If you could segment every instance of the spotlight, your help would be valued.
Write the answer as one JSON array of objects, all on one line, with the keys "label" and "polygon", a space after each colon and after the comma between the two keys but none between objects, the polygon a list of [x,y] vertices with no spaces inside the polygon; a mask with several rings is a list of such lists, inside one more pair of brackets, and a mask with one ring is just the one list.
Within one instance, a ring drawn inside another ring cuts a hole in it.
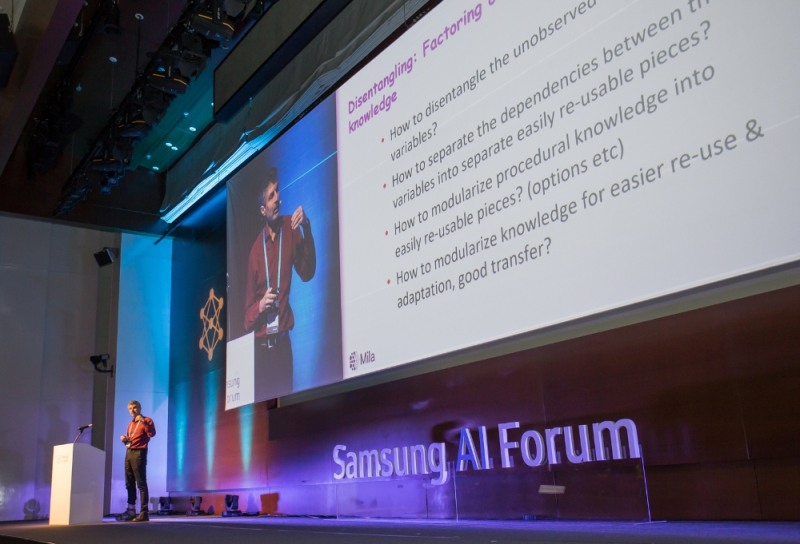
[{"label": "spotlight", "polygon": [[142,85],[136,89],[132,101],[135,107],[139,108],[145,121],[149,125],[154,125],[161,119],[166,111],[173,96],[172,94],[165,93],[148,85]]},{"label": "spotlight", "polygon": [[96,371],[102,373],[111,373],[113,376],[113,365],[110,370],[106,367],[108,367],[109,354],[90,355],[90,360],[94,366]]},{"label": "spotlight", "polygon": [[169,497],[159,497],[159,507],[157,513],[159,515],[171,515],[175,513],[172,507],[171,501]]},{"label": "spotlight", "polygon": [[121,30],[120,23],[120,10],[116,0],[107,0],[102,7],[104,13],[105,21],[103,25],[103,32],[106,34],[120,34]]},{"label": "spotlight", "polygon": [[181,69],[177,66],[181,63],[182,56],[180,51],[167,48],[163,48],[155,53],[156,67],[146,75],[146,80],[149,85],[163,92],[173,95],[184,94],[189,84],[189,79],[181,74]]},{"label": "spotlight", "polygon": [[99,192],[102,194],[110,194],[112,187],[118,184],[122,178],[121,173],[111,171],[107,171],[104,176],[99,182]]},{"label": "spotlight", "polygon": [[142,108],[136,108],[125,114],[122,118],[118,120],[117,127],[117,134],[121,137],[137,141],[144,137],[148,133],[151,128],[150,124],[145,120],[142,112]]},{"label": "spotlight", "polygon": [[[99,267],[106,266],[112,264],[115,260],[117,256],[115,248],[104,247],[101,251],[94,253],[94,257]],[[108,355],[105,355],[106,359],[108,359]],[[92,356],[95,357],[101,357],[99,356]],[[94,362],[94,359],[91,360]]]},{"label": "spotlight", "polygon": [[185,93],[190,81],[175,71],[169,66],[164,72],[154,71],[147,76],[148,83],[158,90],[175,95]]},{"label": "spotlight", "polygon": [[195,33],[187,30],[181,34],[177,48],[177,50],[181,56],[180,68],[182,73],[195,78],[205,67],[207,58],[210,54],[210,48],[205,40]]},{"label": "spotlight", "polygon": [[222,517],[230,517],[241,516],[243,515],[241,511],[238,507],[238,503],[239,495],[225,495],[225,509],[222,513]]},{"label": "spotlight", "polygon": [[209,39],[220,42],[227,42],[233,37],[235,30],[234,26],[229,20],[226,13],[223,8],[221,0],[210,0],[205,10],[200,11],[193,15],[191,21],[192,28],[199,34]]},{"label": "spotlight", "polygon": [[95,157],[91,159],[89,167],[91,171],[102,172],[118,173],[121,174],[124,170],[124,164],[123,160],[115,158],[112,156],[105,155],[101,157]]},{"label": "spotlight", "polygon": [[201,509],[202,497],[200,496],[190,496],[191,510],[186,514],[192,516],[202,515],[203,513]]},{"label": "spotlight", "polygon": [[108,177],[120,178],[124,176],[125,168],[130,161],[130,157],[132,153],[132,146],[129,139],[121,138],[114,134],[110,134],[102,143],[102,153],[99,154],[92,158],[88,167],[92,172],[103,172],[107,174],[113,174]]}]

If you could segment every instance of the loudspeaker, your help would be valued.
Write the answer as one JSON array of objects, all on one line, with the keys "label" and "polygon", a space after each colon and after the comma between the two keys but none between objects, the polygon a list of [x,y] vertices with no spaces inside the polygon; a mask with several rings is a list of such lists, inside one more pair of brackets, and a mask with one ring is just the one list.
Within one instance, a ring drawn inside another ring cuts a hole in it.
[{"label": "loudspeaker", "polygon": [[0,14],[0,88],[6,87],[17,58],[18,52],[14,37],[10,30],[10,21],[8,15],[4,14]]},{"label": "loudspeaker", "polygon": [[94,258],[96,259],[98,266],[103,267],[111,264],[115,261],[116,256],[112,248],[105,247],[100,251],[94,254]]}]

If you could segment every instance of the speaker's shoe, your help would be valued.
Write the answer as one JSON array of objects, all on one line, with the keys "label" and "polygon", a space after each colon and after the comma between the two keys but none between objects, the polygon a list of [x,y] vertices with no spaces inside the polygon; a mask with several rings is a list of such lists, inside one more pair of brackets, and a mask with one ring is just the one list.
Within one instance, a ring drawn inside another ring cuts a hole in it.
[{"label": "speaker's shoe", "polygon": [[131,520],[134,522],[148,522],[149,520],[149,515],[148,511],[141,511],[136,517]]},{"label": "speaker's shoe", "polygon": [[126,510],[125,512],[116,515],[116,520],[119,521],[131,521],[135,519],[136,515],[134,511]]}]

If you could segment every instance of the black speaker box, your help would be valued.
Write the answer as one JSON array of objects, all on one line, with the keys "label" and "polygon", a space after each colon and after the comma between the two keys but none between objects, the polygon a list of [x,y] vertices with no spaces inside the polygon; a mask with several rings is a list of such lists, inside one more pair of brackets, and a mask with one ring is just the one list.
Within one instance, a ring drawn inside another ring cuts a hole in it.
[{"label": "black speaker box", "polygon": [[17,58],[18,52],[14,37],[10,30],[10,21],[8,15],[4,14],[0,14],[0,89],[7,86],[10,76]]},{"label": "black speaker box", "polygon": [[94,257],[99,267],[106,266],[112,264],[115,260],[116,256],[113,249],[107,247],[96,253],[94,253]]}]

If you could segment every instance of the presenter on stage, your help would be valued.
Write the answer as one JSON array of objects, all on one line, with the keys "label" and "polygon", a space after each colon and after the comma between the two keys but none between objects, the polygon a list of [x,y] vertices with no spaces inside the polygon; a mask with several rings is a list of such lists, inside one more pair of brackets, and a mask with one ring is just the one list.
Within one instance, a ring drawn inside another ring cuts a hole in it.
[{"label": "presenter on stage", "polygon": [[[125,465],[125,476],[127,495],[127,511],[117,516],[118,521],[125,521],[144,522],[149,521],[149,494],[146,475],[148,444],[151,438],[157,433],[153,420],[149,417],[143,416],[141,412],[141,404],[136,400],[131,400],[127,406],[132,419],[127,428],[126,434],[120,436],[120,440],[126,445]],[[137,486],[139,491],[140,505],[140,511],[137,516],[135,507]]]},{"label": "presenter on stage", "polygon": [[309,219],[300,205],[289,215],[279,215],[281,204],[277,169],[273,167],[268,170],[259,198],[259,210],[265,221],[250,249],[247,270],[244,327],[246,332],[254,332],[255,341],[254,374],[254,390],[257,400],[272,399],[292,391],[293,381],[293,357],[291,341],[289,333],[294,326],[295,318],[290,302],[293,268],[302,281],[312,280],[316,270],[316,252]]}]

